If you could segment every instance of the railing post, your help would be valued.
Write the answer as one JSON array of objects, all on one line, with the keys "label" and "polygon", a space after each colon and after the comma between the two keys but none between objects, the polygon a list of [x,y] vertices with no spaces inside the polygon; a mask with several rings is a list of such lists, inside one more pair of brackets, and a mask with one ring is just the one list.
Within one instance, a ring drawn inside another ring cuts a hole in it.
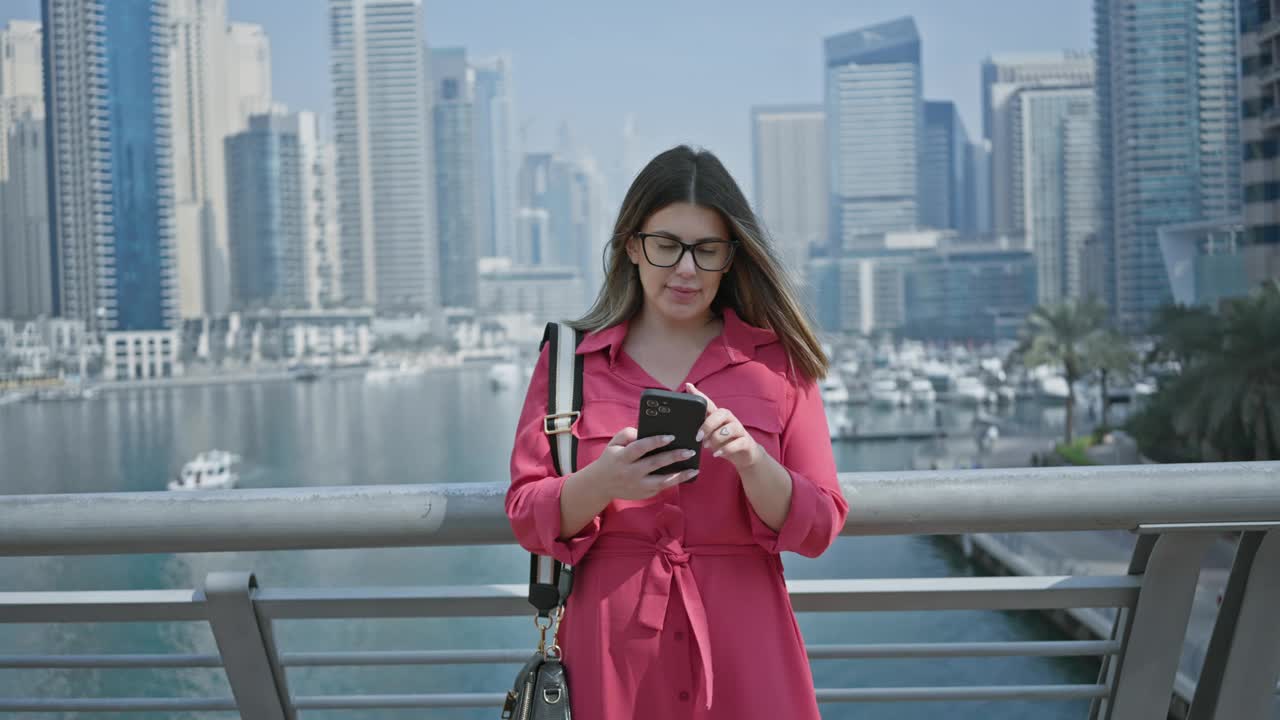
[{"label": "railing post", "polygon": [[1121,654],[1103,668],[1111,695],[1100,704],[1101,717],[1107,720],[1166,720],[1203,557],[1213,538],[1207,531],[1140,536],[1130,568],[1130,574],[1144,575],[1135,608],[1117,614],[1115,637],[1122,642]]},{"label": "railing post", "polygon": [[253,593],[257,586],[255,577],[249,572],[212,572],[207,575],[204,590],[209,620],[238,709],[243,720],[293,720],[294,714],[290,703],[283,670],[279,663],[270,628],[261,624],[254,607]]},{"label": "railing post", "polygon": [[1212,720],[1216,718],[1263,718],[1269,715],[1273,702],[1272,693],[1280,672],[1280,624],[1273,615],[1280,606],[1280,530],[1246,532],[1241,536],[1189,714],[1189,720]]}]

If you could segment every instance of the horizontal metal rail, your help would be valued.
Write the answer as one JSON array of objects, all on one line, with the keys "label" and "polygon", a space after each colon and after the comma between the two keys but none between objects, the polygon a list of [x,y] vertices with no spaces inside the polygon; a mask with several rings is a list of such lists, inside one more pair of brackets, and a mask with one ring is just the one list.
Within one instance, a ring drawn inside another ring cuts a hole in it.
[{"label": "horizontal metal rail", "polygon": [[[979,610],[1030,610],[1093,607],[1108,608],[1133,606],[1141,585],[1141,577],[1121,576],[979,577],[920,578],[884,580],[787,580],[794,610],[805,612]],[[262,588],[255,592],[254,605],[261,617],[269,620],[528,616],[527,585],[484,585],[363,588]],[[30,592],[0,593],[0,623],[57,623],[206,620],[207,612],[201,590],[176,591]]]},{"label": "horizontal metal rail", "polygon": [[[1050,700],[1088,699],[1104,697],[1106,693],[1105,685],[1062,685],[921,687],[893,687],[842,689],[819,688],[815,691],[819,703],[842,702],[973,701]],[[500,707],[505,697],[503,693],[461,693],[457,694],[403,694],[336,696],[299,696],[292,699],[297,710],[355,710],[359,709]]]},{"label": "horizontal metal rail", "polygon": [[[195,493],[163,492],[0,496],[0,555],[16,556],[237,551],[510,543],[515,541],[502,505],[508,483],[441,484],[248,489]],[[1254,524],[1280,521],[1280,462],[958,470],[842,474],[839,479],[850,510],[843,533],[851,535],[940,534],[1125,529],[1169,524]]]},{"label": "horizontal metal rail", "polygon": [[[987,657],[1078,657],[1112,655],[1119,653],[1120,643],[1113,641],[1045,641],[1041,642],[992,642],[931,644],[907,643],[813,645],[806,648],[810,660],[850,659],[889,659]],[[464,664],[512,664],[525,662],[531,653],[530,649],[472,649],[468,650],[405,651],[346,651],[281,653],[280,664],[286,667],[346,667],[447,665]],[[0,669],[98,669],[219,668],[223,666],[219,656],[210,654],[97,654],[93,655],[0,655]]]},{"label": "horizontal metal rail", "polygon": [[170,712],[193,711],[234,711],[238,709],[233,697],[194,698],[174,697],[147,697],[139,698],[0,698],[0,712],[29,713],[78,712]]},{"label": "horizontal metal rail", "polygon": [[128,654],[40,655],[0,655],[0,669],[113,669],[202,668],[222,668],[222,659],[216,654],[153,654],[133,653]]}]

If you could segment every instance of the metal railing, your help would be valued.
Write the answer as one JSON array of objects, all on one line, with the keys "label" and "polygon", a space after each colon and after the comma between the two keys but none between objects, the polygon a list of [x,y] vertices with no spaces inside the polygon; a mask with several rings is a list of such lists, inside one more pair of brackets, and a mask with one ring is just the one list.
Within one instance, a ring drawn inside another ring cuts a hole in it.
[{"label": "metal railing", "polygon": [[[1189,718],[1270,718],[1280,659],[1280,462],[1221,464],[843,474],[840,483],[851,508],[845,535],[974,534],[1047,531],[1130,530],[1138,534],[1127,572],[1117,574],[788,581],[796,612],[1110,609],[1114,618],[1108,637],[1081,641],[809,645],[810,659],[1099,656],[1103,671],[1095,684],[818,688],[819,702],[1091,699],[1093,718],[1164,718],[1171,698],[1203,554],[1224,531],[1239,531],[1240,541],[1190,706]],[[525,586],[259,588],[251,572],[210,572],[200,588],[88,592],[0,592],[0,623],[44,623],[197,621],[209,623],[218,654],[0,655],[0,668],[223,668],[232,693],[230,697],[0,697],[0,712],[238,710],[243,718],[293,718],[300,711],[326,709],[501,707],[502,692],[338,695],[297,695],[289,692],[288,670],[298,668],[522,662],[528,650],[455,650],[283,652],[273,638],[277,621],[320,618],[495,617],[529,615]],[[237,490],[190,494],[156,493],[0,496],[0,556],[88,555],[494,544],[514,542],[502,506],[505,483]]]}]

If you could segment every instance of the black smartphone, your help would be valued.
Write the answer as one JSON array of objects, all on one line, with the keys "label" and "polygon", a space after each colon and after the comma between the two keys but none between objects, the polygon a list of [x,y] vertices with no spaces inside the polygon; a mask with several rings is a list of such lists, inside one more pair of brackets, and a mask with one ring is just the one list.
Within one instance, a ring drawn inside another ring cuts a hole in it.
[{"label": "black smartphone", "polygon": [[700,396],[647,388],[641,395],[639,417],[637,425],[638,438],[672,434],[676,438],[671,444],[647,453],[645,457],[658,453],[682,448],[694,450],[695,454],[686,460],[675,462],[657,470],[654,474],[670,474],[699,467],[700,443],[694,438],[706,418],[706,401]]}]

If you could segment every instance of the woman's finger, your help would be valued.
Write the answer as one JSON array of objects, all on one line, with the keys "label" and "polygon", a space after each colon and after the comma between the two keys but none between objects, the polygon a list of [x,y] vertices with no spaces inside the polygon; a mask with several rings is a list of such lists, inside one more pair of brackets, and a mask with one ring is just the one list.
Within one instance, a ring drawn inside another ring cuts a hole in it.
[{"label": "woman's finger", "polygon": [[608,446],[625,446],[630,444],[635,441],[638,436],[638,430],[634,427],[626,427],[621,430],[609,441]]},{"label": "woman's finger", "polygon": [[694,394],[702,398],[706,401],[707,409],[707,414],[709,415],[717,410],[716,404],[706,395],[700,391],[691,383],[686,383],[687,389]]},{"label": "woman's finger", "polygon": [[699,469],[693,469],[672,474],[664,478],[661,483],[662,488],[668,487],[682,483],[691,480],[698,475]]},{"label": "woman's finger", "polygon": [[725,408],[721,408],[708,415],[695,438],[695,442],[704,442],[704,447],[710,447],[711,437],[718,429],[735,420],[732,412]]},{"label": "woman's finger", "polygon": [[749,450],[754,440],[748,436],[739,436],[728,444],[715,452],[712,457],[725,457]]},{"label": "woman's finger", "polygon": [[709,437],[706,446],[708,449],[717,450],[723,449],[725,446],[746,434],[745,428],[733,417],[730,422],[724,424]]}]

